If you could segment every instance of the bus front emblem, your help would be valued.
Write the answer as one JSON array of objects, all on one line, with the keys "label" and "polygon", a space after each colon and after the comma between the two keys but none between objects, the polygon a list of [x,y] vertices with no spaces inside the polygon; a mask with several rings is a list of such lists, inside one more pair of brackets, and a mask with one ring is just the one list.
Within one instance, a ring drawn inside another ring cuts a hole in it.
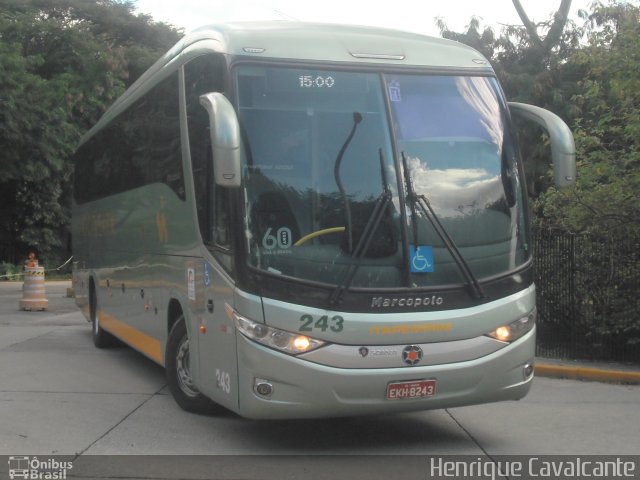
[{"label": "bus front emblem", "polygon": [[423,352],[421,348],[416,345],[411,345],[404,348],[402,352],[402,359],[404,363],[411,366],[415,365],[420,362],[423,356]]}]

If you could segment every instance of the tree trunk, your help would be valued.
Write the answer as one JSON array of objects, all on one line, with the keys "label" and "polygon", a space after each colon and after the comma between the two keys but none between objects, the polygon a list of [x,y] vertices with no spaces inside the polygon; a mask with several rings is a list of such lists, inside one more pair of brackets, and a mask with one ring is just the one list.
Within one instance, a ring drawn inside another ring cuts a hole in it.
[{"label": "tree trunk", "polygon": [[562,0],[559,9],[554,15],[553,21],[545,38],[541,39],[538,33],[536,25],[530,20],[523,7],[520,0],[512,0],[514,6],[528,33],[532,45],[544,54],[548,53],[558,44],[567,21],[571,5],[571,0]]}]

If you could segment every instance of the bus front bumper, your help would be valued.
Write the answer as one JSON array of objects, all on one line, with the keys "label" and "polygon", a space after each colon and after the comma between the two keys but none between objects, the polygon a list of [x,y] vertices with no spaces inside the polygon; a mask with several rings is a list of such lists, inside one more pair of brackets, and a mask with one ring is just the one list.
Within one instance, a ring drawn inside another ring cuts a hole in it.
[{"label": "bus front bumper", "polygon": [[[535,350],[535,328],[522,338],[491,354],[469,361],[439,365],[376,369],[352,369],[329,367],[277,352],[249,340],[241,335],[237,335],[238,349],[239,413],[247,418],[266,419],[336,417],[414,411],[447,408],[499,401],[520,399],[528,393],[533,379],[532,368]],[[436,392],[433,396],[411,399],[386,399],[387,387],[392,382],[435,380]]]}]

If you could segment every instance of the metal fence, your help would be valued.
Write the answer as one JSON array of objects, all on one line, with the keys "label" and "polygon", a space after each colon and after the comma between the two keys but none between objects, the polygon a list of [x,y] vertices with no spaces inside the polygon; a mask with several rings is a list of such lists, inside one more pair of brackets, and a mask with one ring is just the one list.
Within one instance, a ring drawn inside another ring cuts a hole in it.
[{"label": "metal fence", "polygon": [[576,236],[557,232],[537,231],[534,236],[538,316],[538,336],[537,355],[549,357],[625,362],[640,362],[640,239],[604,237],[585,235]]}]

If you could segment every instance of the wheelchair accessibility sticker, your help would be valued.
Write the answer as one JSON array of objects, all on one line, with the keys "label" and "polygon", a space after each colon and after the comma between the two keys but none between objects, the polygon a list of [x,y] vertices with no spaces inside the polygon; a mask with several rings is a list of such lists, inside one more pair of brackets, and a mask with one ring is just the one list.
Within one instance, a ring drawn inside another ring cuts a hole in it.
[{"label": "wheelchair accessibility sticker", "polygon": [[411,272],[414,273],[429,273],[434,272],[434,263],[432,247],[430,246],[418,246],[410,245],[410,250]]}]

